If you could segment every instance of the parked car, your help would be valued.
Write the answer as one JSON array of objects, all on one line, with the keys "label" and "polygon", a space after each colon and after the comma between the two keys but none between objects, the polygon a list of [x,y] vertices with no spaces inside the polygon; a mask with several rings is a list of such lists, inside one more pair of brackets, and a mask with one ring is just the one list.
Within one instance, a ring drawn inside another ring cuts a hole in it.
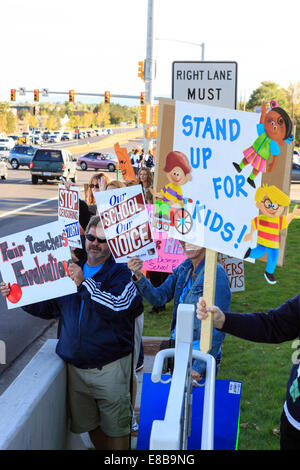
[{"label": "parked car", "polygon": [[13,169],[18,169],[20,165],[21,166],[29,166],[35,152],[35,151],[39,148],[31,145],[16,145],[12,150],[11,148],[9,155],[8,160]]},{"label": "parked car", "polygon": [[66,132],[63,132],[61,139],[62,140],[72,140],[73,138],[72,132],[68,131],[64,131]]},{"label": "parked car", "polygon": [[53,134],[57,136],[59,142],[61,140],[62,132],[60,131],[54,131]]},{"label": "parked car", "polygon": [[44,141],[48,141],[49,135],[52,133],[49,131],[45,131],[42,135],[42,137]]},{"label": "parked car", "polygon": [[48,138],[48,142],[51,143],[56,143],[60,141],[60,137],[57,135],[53,133],[54,134],[50,134]]},{"label": "parked car", "polygon": [[293,162],[292,167],[291,181],[300,181],[300,163],[294,163]]},{"label": "parked car", "polygon": [[77,164],[81,169],[85,171],[89,168],[96,169],[106,169],[111,172],[115,172],[117,160],[112,158],[112,155],[103,154],[99,152],[90,152],[78,158]]},{"label": "parked car", "polygon": [[2,158],[0,158],[0,176],[2,180],[6,180],[8,176],[8,169],[6,159]]},{"label": "parked car", "polygon": [[42,139],[41,135],[37,134],[33,134],[35,135],[32,135],[31,140],[34,145],[41,145],[43,143],[43,139]]},{"label": "parked car", "polygon": [[0,159],[5,159],[3,160],[7,161],[9,156],[10,150],[8,147],[0,145]]},{"label": "parked car", "polygon": [[16,144],[19,137],[18,135],[8,135],[7,137],[11,139],[13,139],[14,143]]},{"label": "parked car", "polygon": [[70,179],[73,183],[77,183],[77,176],[76,157],[73,157],[69,151],[63,149],[43,148],[39,148],[36,152],[30,164],[30,168],[32,181],[32,184],[37,184],[39,179],[43,180],[45,183],[49,180],[59,180],[61,176],[67,180]]},{"label": "parked car", "polygon": [[0,140],[0,145],[2,146],[9,147],[7,148],[12,149],[15,145],[15,140],[9,137],[1,137]]},{"label": "parked car", "polygon": [[293,154],[293,163],[300,164],[300,154],[298,150],[294,149]]}]

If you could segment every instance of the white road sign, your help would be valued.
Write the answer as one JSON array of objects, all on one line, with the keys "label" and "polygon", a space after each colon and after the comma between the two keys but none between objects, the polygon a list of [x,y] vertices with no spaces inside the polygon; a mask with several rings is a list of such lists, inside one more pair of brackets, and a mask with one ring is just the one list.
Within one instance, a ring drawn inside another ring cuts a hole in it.
[{"label": "white road sign", "polygon": [[237,62],[173,62],[172,79],[172,98],[178,101],[186,101],[221,107],[225,108],[236,109],[237,97]]}]

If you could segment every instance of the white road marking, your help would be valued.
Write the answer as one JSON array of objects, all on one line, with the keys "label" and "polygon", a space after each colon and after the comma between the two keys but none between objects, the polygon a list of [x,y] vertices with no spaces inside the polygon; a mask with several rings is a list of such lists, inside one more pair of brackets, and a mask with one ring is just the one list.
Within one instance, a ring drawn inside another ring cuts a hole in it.
[{"label": "white road marking", "polygon": [[16,213],[32,208],[32,207],[40,205],[59,198],[58,197],[58,196],[52,198],[40,201],[36,203],[22,207],[21,208],[6,212],[2,214],[0,214],[0,218],[8,216],[12,214]]}]

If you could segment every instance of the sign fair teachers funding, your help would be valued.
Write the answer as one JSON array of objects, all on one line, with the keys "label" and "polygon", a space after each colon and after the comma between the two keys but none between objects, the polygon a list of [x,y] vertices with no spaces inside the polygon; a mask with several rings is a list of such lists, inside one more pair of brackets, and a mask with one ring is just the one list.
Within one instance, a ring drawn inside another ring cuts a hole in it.
[{"label": "sign fair teachers funding", "polygon": [[[244,151],[257,137],[256,128],[259,121],[259,114],[177,101],[175,105],[174,139],[173,149],[186,155],[190,169],[190,180],[182,186],[183,197],[188,201],[184,206],[192,218],[192,229],[185,235],[181,237],[175,229],[169,235],[237,258],[243,259],[249,243],[243,241],[244,236],[249,230],[252,219],[259,214],[255,204],[255,190],[247,181],[249,169],[242,173],[237,173],[232,163],[241,160]],[[256,183],[257,187],[261,184],[261,175],[257,175]]]},{"label": "sign fair teachers funding", "polygon": [[16,234],[10,235],[0,240],[0,246],[1,272],[3,280],[7,285],[10,285],[11,291],[7,299],[7,303],[8,309],[19,307],[45,300],[51,299],[76,292],[77,288],[74,282],[70,279],[69,275],[68,266],[72,262],[70,250],[67,237],[63,225],[59,220],[48,224],[23,231]]}]

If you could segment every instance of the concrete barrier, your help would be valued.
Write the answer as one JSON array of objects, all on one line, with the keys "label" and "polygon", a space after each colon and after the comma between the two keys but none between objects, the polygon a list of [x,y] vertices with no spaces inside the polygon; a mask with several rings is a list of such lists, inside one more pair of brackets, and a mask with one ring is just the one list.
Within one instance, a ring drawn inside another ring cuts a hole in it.
[{"label": "concrete barrier", "polygon": [[57,340],[50,338],[0,398],[0,450],[58,450],[66,448],[68,435],[67,430],[66,396],[66,365],[55,353]]}]

